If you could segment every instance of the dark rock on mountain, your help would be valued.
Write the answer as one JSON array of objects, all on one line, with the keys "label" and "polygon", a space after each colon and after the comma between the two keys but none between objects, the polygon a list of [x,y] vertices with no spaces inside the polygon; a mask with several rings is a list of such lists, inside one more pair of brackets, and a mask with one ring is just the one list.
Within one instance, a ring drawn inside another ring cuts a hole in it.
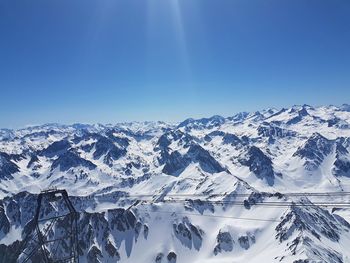
[{"label": "dark rock on mountain", "polygon": [[342,138],[336,140],[336,157],[335,155],[336,160],[335,160],[333,169],[332,170],[333,174],[338,177],[339,176],[350,177],[350,156],[349,152],[344,144],[348,143],[347,142],[346,139]]},{"label": "dark rock on mountain", "polygon": [[342,104],[339,108],[340,110],[350,112],[350,105],[348,104]]},{"label": "dark rock on mountain", "polygon": [[261,136],[274,138],[275,137],[279,138],[290,137],[296,136],[296,132],[281,128],[275,125],[270,124],[268,123],[264,123],[264,124],[259,126],[258,129],[258,135]]},{"label": "dark rock on mountain", "polygon": [[279,115],[287,111],[289,109],[283,108],[282,109],[278,111],[275,113],[274,113],[267,118],[271,118]]},{"label": "dark rock on mountain", "polygon": [[6,129],[2,128],[1,130],[0,128],[0,141],[9,141],[13,139],[15,137],[14,132],[14,131],[10,129]]},{"label": "dark rock on mountain", "polygon": [[168,131],[161,136],[158,140],[156,145],[155,150],[159,150],[167,151],[170,144],[177,141],[179,145],[181,145],[185,148],[187,148],[195,142],[199,141],[198,140],[192,136],[179,130],[170,130],[172,131]]},{"label": "dark rock on mountain", "polygon": [[155,263],[161,263],[163,258],[164,258],[164,254],[162,253],[158,253],[155,259]]},{"label": "dark rock on mountain", "polygon": [[69,151],[61,155],[55,160],[53,162],[51,166],[51,170],[58,168],[56,167],[60,167],[60,171],[67,171],[71,168],[76,168],[74,167],[82,166],[92,170],[96,168],[96,165],[89,161],[82,158],[77,154],[71,151]]},{"label": "dark rock on mountain", "polygon": [[236,145],[242,143],[241,139],[237,136],[233,134],[227,133],[223,136],[223,143],[226,144]]},{"label": "dark rock on mountain", "polygon": [[15,241],[15,242],[8,246],[4,245],[5,244],[0,244],[0,262],[8,263],[12,263],[17,262],[17,260],[19,256],[20,251],[23,246],[23,242],[21,241]]},{"label": "dark rock on mountain", "polygon": [[[324,239],[334,242],[338,242],[343,231],[349,232],[350,228],[349,223],[339,216],[330,214],[328,211],[312,204],[308,199],[305,198],[299,201],[306,205],[303,207],[293,204],[283,217],[281,223],[276,226],[276,237],[281,243],[288,240],[287,246],[291,254],[295,254],[301,246],[310,254],[312,259],[316,262],[343,262],[342,255],[333,250],[320,245]],[[289,240],[293,235],[293,241]]]},{"label": "dark rock on mountain", "polygon": [[242,122],[246,119],[249,114],[249,112],[241,112],[234,115],[234,116],[226,118],[229,119],[227,120],[237,123]]},{"label": "dark rock on mountain", "polygon": [[16,162],[18,162],[24,159],[26,159],[26,156],[23,154],[9,154],[10,159]]},{"label": "dark rock on mountain", "polygon": [[296,116],[285,123],[288,125],[291,125],[296,124],[303,120],[304,117],[311,116],[307,110],[307,106],[304,105],[301,109],[297,110],[295,109],[297,108],[291,108],[293,109],[289,112],[292,113],[296,111],[297,111],[297,116]]},{"label": "dark rock on mountain", "polygon": [[337,157],[335,162],[334,165],[335,166],[333,170],[333,174],[336,176],[341,176],[350,177],[350,162],[349,158],[339,157]]},{"label": "dark rock on mountain", "polygon": [[210,128],[217,127],[224,123],[225,122],[225,118],[221,116],[217,115],[215,115],[209,118],[196,119],[198,120],[196,120],[191,118],[187,119],[179,124],[177,127],[178,128],[186,127],[190,129],[193,128],[193,129]]},{"label": "dark rock on mountain", "polygon": [[251,147],[250,147],[247,153],[238,161],[243,165],[248,166],[250,171],[254,173],[259,179],[265,179],[267,183],[271,186],[274,184],[275,176],[275,172],[274,172],[271,159],[262,152],[258,147],[253,146]]},{"label": "dark rock on mountain", "polygon": [[251,235],[243,235],[245,236],[241,236],[238,238],[238,242],[241,247],[246,250],[248,250],[251,246],[251,245],[255,243],[255,236]]},{"label": "dark rock on mountain", "polygon": [[4,236],[9,233],[11,225],[10,226],[10,222],[5,212],[5,209],[3,204],[0,200],[0,238]]},{"label": "dark rock on mountain", "polygon": [[185,209],[191,211],[195,210],[202,214],[207,210],[213,213],[214,213],[214,205],[209,202],[204,201],[206,200],[196,199],[186,199],[186,204]]},{"label": "dark rock on mountain", "polygon": [[195,249],[199,251],[201,247],[204,233],[200,228],[191,224],[188,218],[184,218],[182,222],[173,224],[173,230],[176,237],[184,246],[190,248],[190,250],[193,246]]},{"label": "dark rock on mountain", "polygon": [[106,136],[115,143],[117,143],[120,147],[127,148],[129,146],[130,140],[128,138],[124,137],[115,136],[114,133],[119,132],[119,130],[113,129],[106,132]]},{"label": "dark rock on mountain", "polygon": [[80,147],[83,151],[88,152],[92,151],[94,148],[93,158],[96,160],[102,157],[105,164],[112,166],[114,161],[126,155],[127,151],[126,150],[129,144],[129,139],[120,137],[114,135],[115,130],[109,130],[105,133],[107,137],[97,133],[87,133],[80,137],[76,137],[73,139],[74,143],[78,143],[82,141],[87,141],[92,138],[97,141],[89,144],[86,144]]},{"label": "dark rock on mountain", "polygon": [[337,124],[342,120],[336,117],[332,118],[327,120],[328,127],[332,127],[337,125]]},{"label": "dark rock on mountain", "polygon": [[200,166],[203,171],[210,173],[216,173],[221,172],[226,170],[217,162],[215,158],[211,156],[209,152],[200,146],[198,145],[192,145],[189,149],[185,156],[185,158],[195,163],[199,163]]},{"label": "dark rock on mountain", "polygon": [[134,214],[134,213],[129,210],[125,210],[125,209],[120,208],[118,209],[114,209],[108,210],[108,222],[110,223],[112,231],[113,230],[115,229],[122,232],[130,229],[134,229],[136,225],[137,220]]},{"label": "dark rock on mountain", "polygon": [[206,135],[205,134],[204,140],[208,142],[209,142],[213,139],[211,138],[218,136],[223,137],[225,134],[225,132],[217,130],[218,131],[213,131]]},{"label": "dark rock on mountain", "polygon": [[162,172],[166,174],[173,175],[177,176],[182,173],[185,168],[189,165],[189,160],[188,160],[181,155],[178,151],[173,151],[175,152],[172,152],[166,161],[164,166],[162,170]]},{"label": "dark rock on mountain", "polygon": [[172,152],[166,161],[162,171],[164,173],[177,176],[191,163],[198,163],[203,171],[210,173],[216,173],[221,172],[226,170],[210,155],[210,153],[197,144],[192,144],[189,149],[185,155],[181,155],[180,153],[176,151]]},{"label": "dark rock on mountain", "polygon": [[218,137],[222,137],[222,140],[223,144],[228,144],[233,145],[244,144],[245,142],[237,136],[233,134],[220,131],[213,131],[205,136],[204,139],[204,140],[208,142],[212,141],[212,138],[218,136]]},{"label": "dark rock on mountain", "polygon": [[21,215],[20,206],[16,201],[12,200],[11,199],[7,205],[6,210],[6,214],[9,219],[13,224],[18,225],[20,224],[21,220]]},{"label": "dark rock on mountain", "polygon": [[315,133],[309,138],[303,146],[299,147],[297,151],[293,154],[293,156],[297,156],[305,160],[305,161],[304,165],[306,170],[312,171],[318,168],[321,163],[323,162],[324,158],[332,152],[334,144],[333,141],[329,140],[318,133]]},{"label": "dark rock on mountain", "polygon": [[192,236],[191,232],[184,223],[180,223],[178,224],[173,224],[173,230],[176,237],[180,240],[183,245],[191,249],[192,247]]},{"label": "dark rock on mountain", "polygon": [[105,246],[105,249],[110,257],[115,258],[116,261],[119,261],[120,260],[120,256],[118,252],[116,247],[115,247],[109,240]]},{"label": "dark rock on mountain", "polygon": [[169,252],[169,254],[167,256],[168,263],[176,263],[177,259],[177,256],[175,252]]},{"label": "dark rock on mountain", "polygon": [[126,154],[126,150],[124,148],[120,148],[115,145],[112,140],[105,137],[100,136],[96,143],[94,144],[95,148],[95,152],[93,154],[94,159],[98,159],[104,156],[104,162],[109,165],[112,165],[113,160],[118,160],[118,159]]},{"label": "dark rock on mountain", "polygon": [[217,244],[214,249],[214,254],[216,255],[225,251],[228,252],[232,251],[233,249],[234,243],[233,239],[231,235],[228,231],[224,231],[220,230],[217,236]]},{"label": "dark rock on mountain", "polygon": [[[296,231],[302,231],[307,232],[318,239],[322,238],[326,238],[335,242],[339,240],[342,230],[346,229],[350,230],[350,225],[343,219],[337,216],[332,215],[328,211],[321,208],[317,206],[312,206],[312,204],[309,200],[305,199],[301,202],[307,205],[305,207],[301,207],[293,203],[289,211],[285,214],[282,221],[276,228],[277,233],[276,238],[281,242],[286,240]],[[319,222],[319,224],[314,224],[314,222]]]},{"label": "dark rock on mountain", "polygon": [[[123,248],[128,256],[130,256],[134,242],[137,239],[139,231],[144,225],[136,217],[133,212],[125,209],[120,208],[118,209],[111,209],[104,213],[94,213],[80,212],[78,223],[79,243],[79,251],[80,259],[84,262],[102,262],[107,259],[112,262],[116,262],[121,260],[119,252],[123,243]],[[27,237],[29,242],[35,242],[32,235],[35,228],[31,221],[34,216],[35,210],[32,205],[36,203],[36,195],[25,193],[21,193],[11,197],[0,201],[0,239],[3,234],[8,232],[11,225],[24,228],[22,236],[25,240]],[[17,258],[20,251],[17,241],[10,245],[0,245],[0,259]],[[49,206],[51,202],[45,203],[45,207],[49,207],[49,209],[43,209],[40,218],[46,218],[49,214],[53,215],[65,213],[64,209],[65,203],[61,200],[53,206]],[[50,233],[50,238],[54,239],[63,233],[67,232],[68,218],[56,220]],[[89,200],[82,201],[83,197],[72,197],[71,200],[76,208],[80,207],[79,203],[85,205]],[[58,253],[62,254],[67,253],[67,248],[63,245],[59,247]],[[39,254],[35,262],[42,262]],[[6,262],[16,262],[14,261],[3,261]]]},{"label": "dark rock on mountain", "polygon": [[265,119],[265,117],[261,112],[257,111],[256,112],[249,114],[247,119],[248,119],[255,122],[261,121]]},{"label": "dark rock on mountain", "polygon": [[99,248],[95,246],[92,246],[89,250],[87,254],[87,262],[90,263],[100,263],[103,257],[103,256]]},{"label": "dark rock on mountain", "polygon": [[29,168],[33,166],[34,166],[34,164],[39,162],[39,158],[35,155],[33,154],[30,158],[30,159],[27,165],[27,168]]},{"label": "dark rock on mountain", "polygon": [[11,161],[11,157],[7,154],[2,152],[0,152],[0,181],[3,180],[8,180],[13,178],[12,174],[19,172],[19,168],[15,163]]},{"label": "dark rock on mountain", "polygon": [[42,155],[50,158],[56,156],[61,155],[67,151],[71,146],[70,142],[68,140],[64,139],[64,140],[57,141],[48,146],[47,148],[39,152],[39,155]]}]

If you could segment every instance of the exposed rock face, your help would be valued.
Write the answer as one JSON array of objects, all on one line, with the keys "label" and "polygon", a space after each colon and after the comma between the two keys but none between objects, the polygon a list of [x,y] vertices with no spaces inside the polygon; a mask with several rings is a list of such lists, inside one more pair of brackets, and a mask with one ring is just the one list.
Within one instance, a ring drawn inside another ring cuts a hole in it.
[{"label": "exposed rock face", "polygon": [[302,121],[304,117],[310,116],[306,108],[306,106],[303,106],[302,109],[301,109],[296,113],[298,113],[297,116],[296,116],[288,121],[287,124],[290,125],[296,124]]},{"label": "exposed rock face", "polygon": [[213,137],[219,136],[221,137],[225,136],[226,133],[222,131],[216,130],[218,131],[213,131],[206,135],[204,138],[205,141],[209,142],[211,141]]},{"label": "exposed rock face", "polygon": [[[140,231],[142,228],[148,233],[148,227],[146,226],[137,219],[133,212],[122,208],[111,209],[106,212],[94,213],[81,212],[78,220],[79,246],[79,254],[83,262],[113,262],[121,260],[119,250],[123,242],[126,255],[130,255],[134,244],[139,237]],[[34,210],[32,204],[36,204],[36,196],[24,193],[16,196],[12,199],[6,200],[6,205],[0,201],[0,238],[5,234],[9,233],[11,225],[24,228],[22,235],[24,239],[27,237],[31,240],[30,234],[35,230],[31,223],[34,216],[35,208]],[[50,239],[54,239],[56,235],[61,235],[67,232],[68,218],[56,221],[50,234]],[[7,259],[13,256],[17,257],[21,250],[14,251],[13,249],[19,245],[14,244],[12,245],[0,245],[0,260],[2,256]],[[42,210],[40,218],[45,218],[50,215],[55,215],[57,209],[64,211],[64,202],[59,202],[54,206],[50,206],[48,202],[44,204],[47,209]],[[68,251],[63,245],[58,250],[62,256]],[[72,198],[74,203],[80,200]],[[142,234],[140,238],[145,238]],[[75,206],[79,207],[78,202]]]},{"label": "exposed rock face", "polygon": [[5,209],[1,201],[0,202],[0,236],[3,236],[9,233],[10,229],[10,222],[8,218],[5,213]]},{"label": "exposed rock face", "polygon": [[178,151],[175,151],[171,153],[169,157],[166,161],[162,171],[163,173],[171,175],[179,175],[189,164],[188,160],[183,157]]},{"label": "exposed rock face", "polygon": [[92,263],[98,263],[102,262],[103,255],[102,254],[100,250],[100,249],[95,246],[92,246],[89,250],[87,256],[87,262]]},{"label": "exposed rock face", "polygon": [[169,252],[169,254],[167,256],[168,263],[176,263],[177,259],[177,256],[175,252]]},{"label": "exposed rock face", "polygon": [[302,147],[298,148],[298,149],[293,155],[293,156],[297,156],[304,160],[306,160],[305,161],[304,165],[306,170],[312,171],[318,168],[323,161],[325,157],[331,153],[333,149],[333,143],[332,141],[327,139],[321,135],[317,133],[315,133],[310,137]]},{"label": "exposed rock face", "polygon": [[189,204],[185,206],[186,209],[191,211],[195,210],[202,214],[207,210],[213,213],[214,213],[215,209],[214,210],[214,205],[210,203],[203,201],[199,199],[188,199],[185,201]]},{"label": "exposed rock face", "polygon": [[217,127],[224,123],[225,122],[225,118],[221,116],[217,115],[213,115],[215,116],[208,118],[197,119],[197,120],[191,118],[187,119],[179,124],[177,127],[178,128],[186,128],[187,130],[194,129],[210,128]]},{"label": "exposed rock face", "polygon": [[1,152],[0,153],[0,181],[3,180],[13,179],[13,174],[19,172],[19,168],[16,164],[12,162],[10,157],[8,154]]},{"label": "exposed rock face", "polygon": [[177,151],[172,152],[167,160],[163,169],[164,173],[172,175],[178,175],[191,163],[198,163],[202,170],[209,173],[216,173],[221,172],[226,170],[210,155],[210,153],[197,144],[189,146],[189,149],[185,155],[182,155]]},{"label": "exposed rock face", "polygon": [[221,229],[217,236],[217,244],[214,249],[214,254],[216,255],[225,251],[228,252],[233,250],[234,243],[233,239],[231,235],[228,231],[221,231]]},{"label": "exposed rock face", "polygon": [[173,224],[173,230],[175,235],[180,242],[185,246],[191,249],[193,246],[196,250],[200,250],[204,233],[204,231],[190,223],[189,219],[184,217],[183,222]]},{"label": "exposed rock face", "polygon": [[70,168],[75,167],[82,166],[87,168],[91,170],[96,168],[96,165],[89,161],[82,158],[75,153],[70,151],[67,152],[61,155],[52,163],[51,170],[56,169],[58,166],[60,169],[60,171],[68,171]]},{"label": "exposed rock face", "polygon": [[267,123],[263,123],[263,125],[259,126],[258,129],[258,135],[261,136],[267,137],[271,139],[278,138],[291,137],[296,136],[296,132],[290,130],[284,129],[272,124]]},{"label": "exposed rock face", "polygon": [[289,211],[285,214],[281,223],[276,228],[276,238],[281,242],[289,241],[286,245],[292,254],[299,254],[301,247],[313,258],[322,261],[326,260],[328,262],[343,262],[342,255],[330,248],[322,247],[322,240],[328,240],[332,242],[338,242],[340,238],[340,234],[344,231],[350,231],[350,224],[342,218],[336,215],[332,215],[328,211],[312,205],[307,199],[303,199],[300,201],[308,206],[303,207],[299,207],[295,205],[292,205]]},{"label": "exposed rock face", "polygon": [[189,149],[185,157],[187,159],[192,161],[193,162],[197,162],[203,170],[210,173],[214,173],[221,172],[225,170],[210,154],[207,150],[198,145],[192,145]]},{"label": "exposed rock face", "polygon": [[197,139],[189,134],[181,131],[179,130],[173,130],[165,132],[163,135],[162,134],[159,138],[156,144],[156,145],[155,149],[168,150],[168,148],[173,142],[177,142],[178,145],[182,145],[184,148],[188,148],[191,145],[197,141]]},{"label": "exposed rock face", "polygon": [[155,263],[161,263],[164,257],[164,254],[162,253],[158,253],[155,259]]},{"label": "exposed rock face", "polygon": [[234,123],[238,123],[244,121],[247,117],[249,114],[249,112],[242,112],[238,113],[231,117],[228,117],[228,120],[234,122]]},{"label": "exposed rock face", "polygon": [[18,250],[19,252],[22,246],[22,242],[18,241],[16,241],[10,245],[7,246],[3,244],[0,244],[0,262],[8,263],[7,262],[11,263],[13,262],[17,262],[18,256]]},{"label": "exposed rock face", "polygon": [[228,133],[223,136],[223,143],[226,144],[236,145],[242,143],[242,140],[237,136],[233,134]]},{"label": "exposed rock face", "polygon": [[247,234],[247,235],[240,236],[238,239],[238,242],[241,247],[246,250],[248,250],[251,246],[251,245],[255,243],[255,236]]},{"label": "exposed rock face", "polygon": [[247,153],[240,161],[241,164],[249,167],[250,171],[254,173],[259,179],[265,179],[267,183],[271,186],[274,184],[275,176],[275,172],[274,172],[271,159],[262,152],[258,147],[253,146],[251,147],[250,147]]},{"label": "exposed rock face", "polygon": [[114,160],[118,160],[118,159],[126,154],[126,150],[124,148],[120,148],[115,145],[111,139],[105,137],[99,136],[98,140],[94,144],[95,150],[93,154],[94,159],[98,159],[104,156],[104,162],[109,165],[111,165]]},{"label": "exposed rock face", "polygon": [[340,139],[336,141],[336,154],[335,159],[336,157],[332,171],[335,176],[340,177],[338,176],[350,177],[350,156],[349,152],[346,147],[347,142],[344,138],[340,138]]},{"label": "exposed rock face", "polygon": [[64,139],[65,140],[62,140],[54,142],[45,149],[39,152],[39,155],[42,155],[48,157],[52,157],[61,155],[65,153],[71,146],[70,142],[68,140]]}]

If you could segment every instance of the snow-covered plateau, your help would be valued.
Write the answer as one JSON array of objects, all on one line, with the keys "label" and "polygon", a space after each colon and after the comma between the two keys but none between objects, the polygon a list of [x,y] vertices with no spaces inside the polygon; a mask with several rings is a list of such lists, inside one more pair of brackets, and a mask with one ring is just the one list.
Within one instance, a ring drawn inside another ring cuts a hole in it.
[{"label": "snow-covered plateau", "polygon": [[[67,190],[74,206],[79,213],[79,248],[80,262],[165,263],[218,263],[247,262],[252,263],[273,262],[292,263],[331,262],[350,262],[350,104],[338,106],[295,106],[278,110],[273,108],[251,113],[242,112],[230,117],[215,116],[201,119],[188,119],[180,123],[148,122],[138,122],[101,125],[76,124],[72,125],[49,124],[16,130],[0,129],[0,262],[16,262],[21,252],[21,245],[26,236],[29,223],[34,217],[37,196],[42,190],[54,188]],[[62,208],[48,205],[44,215],[53,214]],[[64,229],[64,224],[58,224],[52,231],[52,237]]]}]

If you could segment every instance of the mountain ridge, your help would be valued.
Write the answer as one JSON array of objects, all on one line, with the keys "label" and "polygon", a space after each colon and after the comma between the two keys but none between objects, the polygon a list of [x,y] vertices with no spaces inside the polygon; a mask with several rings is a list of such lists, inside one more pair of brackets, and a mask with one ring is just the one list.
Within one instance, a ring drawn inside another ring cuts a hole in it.
[{"label": "mountain ridge", "polygon": [[[26,237],[27,226],[33,215],[37,194],[42,190],[54,187],[67,189],[80,216],[79,225],[83,242],[80,253],[81,262],[226,262],[238,261],[257,262],[326,262],[349,262],[350,255],[346,249],[350,244],[350,214],[347,207],[340,207],[335,204],[350,202],[350,163],[350,112],[347,106],[315,106],[301,105],[279,110],[272,108],[251,113],[239,113],[229,117],[215,115],[209,118],[189,119],[179,123],[149,122],[92,125],[80,124],[67,125],[49,124],[14,130],[0,129],[0,253],[10,255]],[[287,193],[312,193],[307,199]],[[316,192],[344,193],[336,195],[311,195]],[[56,213],[53,206],[47,213]]]}]

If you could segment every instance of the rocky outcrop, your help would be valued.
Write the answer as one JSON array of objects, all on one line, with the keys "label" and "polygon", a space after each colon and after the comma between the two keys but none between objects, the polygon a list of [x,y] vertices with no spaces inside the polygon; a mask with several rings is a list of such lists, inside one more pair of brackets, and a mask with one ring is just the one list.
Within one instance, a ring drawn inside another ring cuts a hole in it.
[{"label": "rocky outcrop", "polygon": [[344,262],[341,254],[326,246],[322,245],[323,241],[338,242],[342,233],[350,231],[350,224],[341,217],[337,215],[331,215],[328,211],[316,206],[313,206],[311,202],[305,198],[299,201],[306,206],[303,207],[293,204],[283,217],[282,222],[277,225],[276,230],[276,238],[282,243],[288,240],[286,244],[289,253],[297,256],[300,251],[305,251],[310,260],[326,262]]},{"label": "rocky outcrop", "polygon": [[226,170],[210,155],[210,153],[197,144],[189,146],[189,149],[185,155],[182,155],[177,151],[172,152],[166,161],[162,171],[164,173],[177,176],[180,175],[183,170],[191,163],[198,163],[201,169],[206,172],[211,173],[216,173],[221,172]]},{"label": "rocky outcrop", "polygon": [[71,146],[70,142],[66,139],[65,139],[63,140],[62,140],[54,142],[51,144],[45,149],[39,152],[38,154],[41,155],[52,158],[53,157],[57,156],[62,155],[67,152],[67,151]]},{"label": "rocky outcrop", "polygon": [[214,249],[214,254],[217,255],[220,253],[225,252],[229,252],[233,250],[234,242],[232,237],[230,233],[227,231],[220,230],[217,236],[217,243]]},{"label": "rocky outcrop", "polygon": [[85,167],[91,170],[95,169],[96,165],[89,161],[82,158],[77,154],[71,151],[69,151],[61,155],[55,160],[53,162],[51,167],[51,171],[59,167],[60,171],[65,172],[63,171],[67,171],[71,168],[78,167]]},{"label": "rocky outcrop", "polygon": [[13,162],[8,154],[1,152],[0,153],[0,181],[3,180],[8,180],[13,178],[12,174],[19,172],[19,167]]},{"label": "rocky outcrop", "polygon": [[350,177],[350,156],[349,152],[346,147],[347,141],[347,140],[343,138],[340,138],[336,140],[336,151],[335,149],[336,154],[335,159],[334,166],[332,170],[333,174],[338,177]]},{"label": "rocky outcrop", "polygon": [[177,261],[177,256],[175,252],[169,252],[167,256],[168,263],[176,263]]},{"label": "rocky outcrop", "polygon": [[238,243],[242,249],[248,250],[251,246],[253,244],[256,242],[255,237],[256,236],[248,234],[246,235],[240,236],[238,239]]},{"label": "rocky outcrop", "polygon": [[176,237],[184,246],[190,248],[190,250],[193,246],[196,250],[200,250],[202,243],[204,233],[205,232],[198,227],[199,226],[193,226],[195,225],[191,224],[188,218],[183,218],[183,221],[179,223],[174,223],[173,226],[173,230]]},{"label": "rocky outcrop", "polygon": [[289,130],[281,128],[275,125],[268,123],[264,123],[258,127],[258,135],[260,136],[267,137],[271,139],[278,138],[291,137],[296,136],[297,133],[294,131]]},{"label": "rocky outcrop", "polygon": [[95,148],[95,152],[94,150],[93,157],[94,159],[98,159],[104,156],[103,160],[105,161],[103,162],[109,165],[112,165],[113,161],[117,160],[126,154],[126,150],[123,148],[117,147],[111,139],[105,137],[99,136],[98,140],[93,145]]},{"label": "rocky outcrop", "polygon": [[224,123],[225,123],[225,118],[221,116],[217,115],[215,115],[209,118],[195,119],[190,118],[188,119],[187,119],[179,124],[177,127],[178,128],[186,128],[187,130],[196,129],[210,128],[217,127]]},{"label": "rocky outcrop", "polygon": [[264,180],[271,186],[274,185],[275,175],[275,173],[273,168],[271,159],[261,151],[258,147],[254,146],[250,147],[247,153],[243,155],[239,161],[242,165],[248,166],[250,171],[254,173],[257,178]]},{"label": "rocky outcrop", "polygon": [[304,166],[306,170],[312,171],[318,168],[325,158],[327,156],[332,152],[334,144],[333,141],[329,140],[318,133],[315,133],[307,140],[303,146],[299,147],[297,151],[293,155],[294,157],[298,157],[304,160]]}]

